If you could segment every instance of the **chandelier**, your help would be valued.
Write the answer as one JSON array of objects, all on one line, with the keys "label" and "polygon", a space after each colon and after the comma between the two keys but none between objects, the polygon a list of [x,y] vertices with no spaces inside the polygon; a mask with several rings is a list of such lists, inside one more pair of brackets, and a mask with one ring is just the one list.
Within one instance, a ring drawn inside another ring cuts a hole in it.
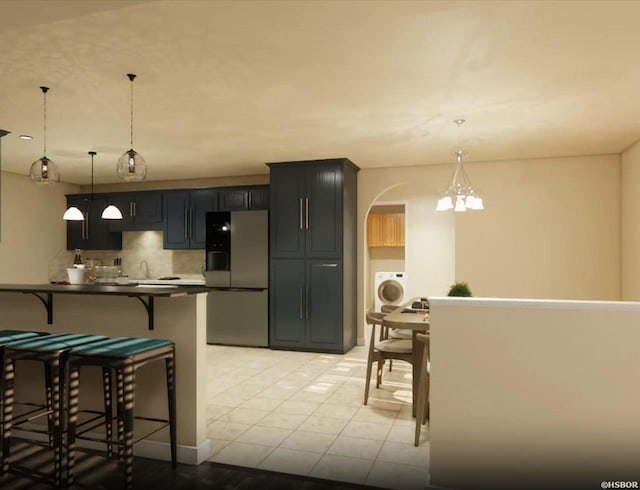
[{"label": "chandelier", "polygon": [[[457,212],[463,212],[468,209],[473,210],[483,210],[484,208],[482,199],[472,186],[469,178],[464,169],[462,162],[463,151],[459,149],[455,152],[456,158],[456,167],[449,181],[447,189],[438,201],[436,211],[446,211],[452,209]],[[453,121],[460,127],[465,121],[462,119],[457,119]]]}]

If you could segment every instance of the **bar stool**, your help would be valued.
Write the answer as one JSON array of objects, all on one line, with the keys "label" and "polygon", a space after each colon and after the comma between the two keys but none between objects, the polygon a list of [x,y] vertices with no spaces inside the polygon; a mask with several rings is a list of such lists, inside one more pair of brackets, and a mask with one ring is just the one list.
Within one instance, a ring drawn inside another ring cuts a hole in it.
[{"label": "bar stool", "polygon": [[[109,448],[113,444],[117,445],[125,467],[125,488],[130,489],[133,483],[133,444],[168,426],[170,434],[170,447],[172,468],[176,468],[177,450],[176,424],[175,365],[175,345],[171,340],[142,338],[107,338],[100,341],[75,348],[69,353],[69,420],[68,451],[69,483],[74,481],[75,439],[85,439],[77,431],[77,422],[79,387],[79,369],[85,366],[98,366],[108,370],[115,369],[117,388],[117,438],[113,440],[111,428],[107,427],[107,437],[101,442],[106,442]],[[168,402],[168,419],[163,419],[135,416],[135,375],[137,369],[151,362],[165,359]],[[162,424],[150,432],[134,440],[134,419],[150,420]],[[107,426],[112,423],[107,414]],[[94,437],[86,439],[98,441]]]},{"label": "bar stool", "polygon": [[[106,338],[102,336],[74,334],[53,334],[23,339],[5,345],[3,356],[3,397],[4,401],[2,416],[2,475],[6,474],[10,468],[10,449],[12,429],[18,425],[39,416],[47,414],[49,425],[47,433],[54,450],[54,467],[53,482],[57,487],[65,486],[67,482],[64,439],[65,433],[66,404],[65,395],[68,361],[68,355],[72,348]],[[43,362],[45,366],[45,381],[47,388],[47,407],[38,414],[33,414],[26,420],[13,420],[15,363],[22,360],[30,360]],[[30,473],[46,478],[42,473],[32,471]],[[22,468],[15,466],[15,471],[24,472]],[[31,432],[46,432],[41,430],[30,429]]]},{"label": "bar stool", "polygon": [[[4,348],[8,343],[48,334],[45,332],[22,331],[16,330],[0,330],[0,393],[4,394]],[[3,418],[4,402],[5,397],[3,395],[0,399],[0,441],[1,441],[4,428]],[[4,458],[4,454],[1,443],[0,446],[0,466]]]}]

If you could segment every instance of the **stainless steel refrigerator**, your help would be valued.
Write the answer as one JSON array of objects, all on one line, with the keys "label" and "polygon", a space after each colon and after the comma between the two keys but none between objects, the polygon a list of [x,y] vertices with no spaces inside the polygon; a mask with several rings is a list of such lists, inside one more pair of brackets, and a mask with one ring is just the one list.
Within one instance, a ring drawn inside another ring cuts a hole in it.
[{"label": "stainless steel refrigerator", "polygon": [[214,288],[208,293],[207,312],[207,343],[216,344],[254,346],[269,346],[268,324],[268,212],[264,210],[249,211],[215,212],[206,214],[206,275],[207,286]]}]

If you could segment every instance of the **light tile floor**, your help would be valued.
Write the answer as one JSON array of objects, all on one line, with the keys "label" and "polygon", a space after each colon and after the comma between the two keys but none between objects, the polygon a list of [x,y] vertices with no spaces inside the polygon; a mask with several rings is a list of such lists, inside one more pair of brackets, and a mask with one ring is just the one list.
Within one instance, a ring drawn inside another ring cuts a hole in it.
[{"label": "light tile floor", "polygon": [[211,439],[212,453],[210,461],[400,490],[421,489],[426,487],[429,455],[428,426],[423,426],[420,447],[413,446],[415,422],[411,415],[411,366],[400,361],[394,362],[391,374],[386,365],[381,388],[376,390],[374,378],[368,405],[363,405],[367,350],[361,345],[343,355],[281,351],[265,349],[207,345],[207,353],[209,381],[208,392],[208,435]]}]

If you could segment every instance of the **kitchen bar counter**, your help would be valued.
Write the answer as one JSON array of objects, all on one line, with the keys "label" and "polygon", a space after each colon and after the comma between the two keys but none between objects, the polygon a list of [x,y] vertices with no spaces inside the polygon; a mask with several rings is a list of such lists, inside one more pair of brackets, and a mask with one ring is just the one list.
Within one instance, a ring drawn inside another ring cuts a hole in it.
[{"label": "kitchen bar counter", "polygon": [[0,292],[44,293],[65,294],[117,295],[126,296],[140,296],[171,297],[208,292],[209,288],[202,286],[190,286],[178,285],[174,286],[134,285],[71,285],[49,284],[0,284]]},{"label": "kitchen bar counter", "polygon": [[[178,425],[178,460],[183,463],[197,464],[209,458],[210,444],[207,437],[207,383],[206,342],[207,288],[201,286],[153,287],[91,285],[0,284],[0,329],[28,330],[55,333],[75,333],[116,337],[140,337],[172,340],[176,346],[176,382]],[[151,363],[136,372],[136,411],[141,415],[157,418],[166,417],[166,384],[163,363]],[[81,404],[83,408],[99,410],[103,407],[101,369],[88,369],[83,372]],[[25,363],[24,369],[16,375],[28,380],[17,384],[23,392],[17,394],[18,398],[38,400],[43,396],[41,366]],[[142,456],[169,460],[168,433],[165,429],[136,444],[136,453]],[[53,312],[49,323],[42,304]],[[153,331],[146,328],[149,317],[154,318]]]},{"label": "kitchen bar counter", "polygon": [[205,286],[190,286],[178,285],[174,286],[134,285],[71,285],[49,284],[0,284],[0,292],[32,294],[38,298],[46,308],[47,314],[47,322],[50,326],[53,322],[53,294],[97,295],[124,296],[137,298],[144,306],[147,312],[149,330],[154,330],[154,298],[159,297],[168,298],[209,292]]}]

